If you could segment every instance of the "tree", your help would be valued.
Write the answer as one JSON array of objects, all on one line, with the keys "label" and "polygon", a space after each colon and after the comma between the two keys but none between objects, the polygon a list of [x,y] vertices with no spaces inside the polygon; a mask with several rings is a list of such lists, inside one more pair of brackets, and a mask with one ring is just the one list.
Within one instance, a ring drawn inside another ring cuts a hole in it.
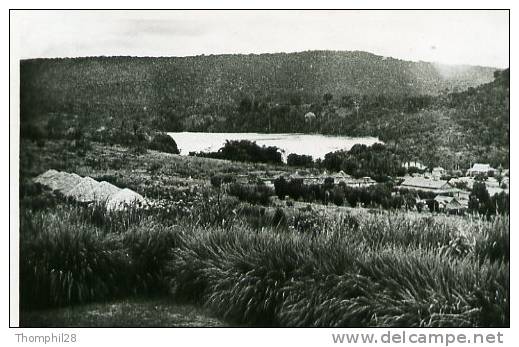
[{"label": "tree", "polygon": [[312,156],[308,155],[300,155],[293,153],[292,153],[288,155],[287,160],[287,165],[291,166],[302,167],[312,167],[313,165],[313,160]]},{"label": "tree", "polygon": [[157,133],[152,139],[149,146],[150,149],[165,152],[167,153],[178,154],[180,153],[178,149],[177,145],[174,139],[170,136],[165,133]]},{"label": "tree", "polygon": [[492,208],[491,203],[490,196],[487,190],[484,182],[480,182],[476,181],[473,185],[472,192],[470,198],[476,199],[478,203],[478,212],[482,214],[487,214]]},{"label": "tree", "polygon": [[426,199],[426,203],[428,207],[431,212],[435,212],[439,210],[439,204],[436,200],[432,199],[428,199],[427,201]]},{"label": "tree", "polygon": [[338,206],[342,206],[344,203],[345,198],[345,194],[343,190],[339,187],[334,187],[332,191],[331,192],[331,199],[334,204]]},{"label": "tree", "polygon": [[282,177],[279,177],[274,180],[274,184],[275,192],[279,199],[283,200],[288,193],[288,184],[284,177],[280,176]]}]

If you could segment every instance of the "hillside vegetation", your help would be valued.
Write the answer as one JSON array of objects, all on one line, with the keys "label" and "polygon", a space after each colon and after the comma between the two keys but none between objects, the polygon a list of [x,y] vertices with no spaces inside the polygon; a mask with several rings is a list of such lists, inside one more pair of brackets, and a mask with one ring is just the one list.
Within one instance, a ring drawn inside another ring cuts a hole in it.
[{"label": "hillside vegetation", "polygon": [[256,132],[285,133],[298,132],[377,137],[400,148],[409,160],[423,160],[427,166],[467,166],[476,161],[490,162],[494,165],[508,165],[509,70],[501,71],[486,67],[446,66],[423,62],[412,62],[383,57],[364,52],[310,51],[290,54],[226,55],[173,58],[99,57],[68,59],[38,59],[21,61],[21,124],[33,123],[50,133],[60,128],[76,127],[92,133],[102,128],[122,134],[114,137],[124,138],[140,129],[152,129],[160,131]]},{"label": "hillside vegetation", "polygon": [[356,95],[386,95],[397,96],[420,95],[437,95],[445,91],[463,90],[492,80],[493,69],[481,67],[458,67],[436,66],[431,63],[406,61],[383,57],[364,52],[311,51],[290,54],[232,55],[157,58],[115,57],[100,57],[69,59],[45,59],[25,60],[21,62],[22,113],[31,112],[31,107],[39,106],[36,112],[54,111],[79,112],[99,111],[109,114],[126,111],[149,113],[165,121],[171,121],[195,115],[201,116],[226,117],[228,112],[245,97],[251,98],[256,103],[291,104],[320,102],[324,94],[329,93],[339,99],[343,96]]}]

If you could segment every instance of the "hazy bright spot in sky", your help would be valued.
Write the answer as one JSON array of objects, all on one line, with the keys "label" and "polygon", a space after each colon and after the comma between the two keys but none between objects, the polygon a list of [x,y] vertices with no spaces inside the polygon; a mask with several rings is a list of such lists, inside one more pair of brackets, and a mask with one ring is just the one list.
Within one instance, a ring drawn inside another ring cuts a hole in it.
[{"label": "hazy bright spot in sky", "polygon": [[360,50],[407,60],[419,60],[453,64],[483,65],[503,68],[509,66],[509,11],[350,11],[74,11],[15,11],[11,21],[17,30],[11,31],[18,35],[19,54],[22,58],[131,55],[136,56],[187,56],[204,54],[290,52],[321,49],[332,50]]}]

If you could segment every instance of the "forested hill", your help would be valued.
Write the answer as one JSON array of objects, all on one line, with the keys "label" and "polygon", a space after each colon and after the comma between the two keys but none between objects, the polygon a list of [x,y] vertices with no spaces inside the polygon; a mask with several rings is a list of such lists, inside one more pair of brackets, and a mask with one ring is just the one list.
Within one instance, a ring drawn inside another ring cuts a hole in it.
[{"label": "forested hill", "polygon": [[466,168],[477,162],[489,163],[495,167],[501,166],[508,167],[509,163],[510,129],[510,84],[510,69],[496,71],[494,81],[460,92],[439,96],[429,100],[427,104],[410,112],[398,112],[398,108],[388,112],[382,112],[378,109],[371,109],[370,113],[365,113],[364,125],[366,133],[376,132],[379,128],[380,137],[387,143],[394,143],[399,147],[403,156],[412,159],[422,160],[428,166],[440,165],[447,168],[459,167]]},{"label": "forested hill", "polygon": [[[22,116],[35,116],[47,112],[64,112],[80,114],[101,114],[114,117],[138,117],[153,121],[167,130],[178,130],[192,127],[201,122],[201,126],[218,130],[218,123],[224,122],[224,129],[229,126],[225,120],[241,106],[247,108],[247,103],[255,103],[256,108],[271,109],[273,105],[319,104],[326,94],[338,100],[351,97],[382,95],[393,97],[428,95],[464,90],[492,80],[494,69],[485,67],[443,66],[425,62],[413,62],[384,57],[364,52],[307,51],[309,52],[251,55],[220,55],[158,58],[144,57],[100,57],[65,59],[38,59],[21,61],[21,106]],[[262,132],[270,129],[255,129]]]},{"label": "forested hill", "polygon": [[94,58],[25,60],[21,62],[21,125],[36,123],[48,133],[59,134],[73,127],[92,134],[102,128],[109,132],[112,139],[150,130],[173,131],[303,133],[316,133],[355,136],[376,136],[399,152],[402,158],[423,161],[427,166],[466,167],[477,161],[507,166],[509,154],[509,71],[482,67],[438,66],[431,63],[403,61],[362,52],[343,52],[314,51],[290,54],[230,55],[171,58],[100,57]]}]

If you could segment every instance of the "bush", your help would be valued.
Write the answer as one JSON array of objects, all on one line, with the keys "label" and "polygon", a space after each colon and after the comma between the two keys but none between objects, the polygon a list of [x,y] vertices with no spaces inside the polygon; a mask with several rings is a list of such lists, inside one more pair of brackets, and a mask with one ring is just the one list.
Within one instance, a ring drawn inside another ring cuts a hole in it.
[{"label": "bush", "polygon": [[27,210],[34,210],[34,211],[54,208],[59,202],[59,200],[54,193],[44,186],[34,182],[30,179],[25,177],[20,177],[20,182],[19,189],[20,187],[19,198],[20,211]]},{"label": "bush", "polygon": [[261,163],[282,164],[282,156],[279,148],[272,146],[267,147],[265,146],[260,146],[253,142],[246,140],[226,141],[225,145],[216,152],[205,153],[203,152],[195,153],[193,152],[189,155],[220,159],[245,162]]},{"label": "bush", "polygon": [[270,197],[274,195],[274,190],[267,186],[259,184],[258,185],[233,183],[229,186],[228,193],[229,195],[236,196],[239,200],[248,202],[252,204],[256,204],[267,205],[270,203]]},{"label": "bush", "polygon": [[338,171],[342,170],[351,175],[358,178],[363,177],[372,177],[379,182],[384,182],[388,180],[387,176],[400,176],[405,174],[405,168],[402,168],[401,163],[402,161],[397,153],[395,153],[395,149],[378,143],[376,143],[371,146],[356,144],[348,151],[343,150],[327,153],[320,166],[333,171]]},{"label": "bush", "polygon": [[313,164],[313,160],[312,156],[308,155],[300,155],[293,153],[292,153],[288,155],[287,160],[287,165],[291,166],[302,167],[312,167],[314,163]]},{"label": "bush", "polygon": [[222,184],[222,178],[220,176],[216,175],[210,177],[210,182],[212,186],[216,188],[220,188]]},{"label": "bush", "polygon": [[274,183],[275,192],[279,199],[283,200],[288,194],[288,183],[286,179],[282,176],[281,176],[277,178],[276,178],[273,183]]},{"label": "bush", "polygon": [[217,188],[221,187],[222,184],[226,184],[235,182],[236,179],[234,174],[215,174],[217,175],[213,175],[210,177],[210,181],[212,186]]},{"label": "bush", "polygon": [[175,154],[179,154],[180,152],[174,139],[170,136],[168,134],[159,132],[154,135],[148,147],[149,149],[169,153]]},{"label": "bush", "polygon": [[345,199],[345,195],[344,191],[340,188],[339,187],[335,187],[331,192],[330,196],[330,200],[336,205],[338,206],[342,206],[344,203]]}]

